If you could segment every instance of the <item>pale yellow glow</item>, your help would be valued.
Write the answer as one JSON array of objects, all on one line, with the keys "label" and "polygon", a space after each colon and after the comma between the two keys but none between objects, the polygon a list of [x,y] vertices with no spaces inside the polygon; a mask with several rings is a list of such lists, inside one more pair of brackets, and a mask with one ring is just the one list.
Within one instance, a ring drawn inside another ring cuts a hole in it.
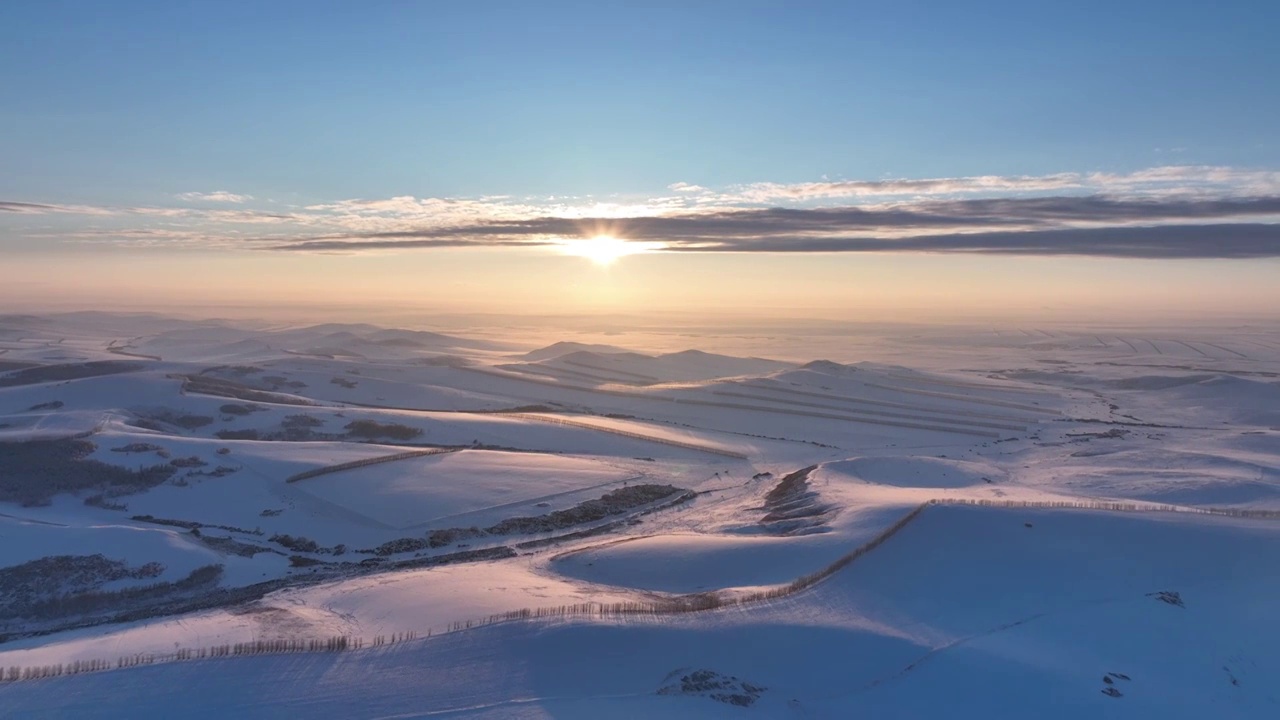
[{"label": "pale yellow glow", "polygon": [[566,240],[562,246],[562,251],[566,254],[586,258],[597,264],[604,266],[609,265],[621,257],[654,249],[655,243],[647,243],[631,242],[614,237],[601,235],[588,239]]}]

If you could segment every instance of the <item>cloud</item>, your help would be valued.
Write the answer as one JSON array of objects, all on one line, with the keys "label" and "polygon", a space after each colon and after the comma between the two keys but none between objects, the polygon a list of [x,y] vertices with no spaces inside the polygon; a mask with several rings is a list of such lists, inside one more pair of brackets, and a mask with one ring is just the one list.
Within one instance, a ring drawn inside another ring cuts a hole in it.
[{"label": "cloud", "polygon": [[205,249],[212,248],[243,248],[244,240],[228,234],[209,234],[194,230],[148,229],[97,230],[89,229],[79,231],[58,233],[57,237],[93,245],[118,245],[123,241],[132,247]]},{"label": "cloud", "polygon": [[247,202],[253,199],[251,195],[237,194],[222,190],[219,190],[208,193],[194,192],[177,193],[176,197],[185,201],[208,202],[231,203],[239,204]]},{"label": "cloud", "polygon": [[[1082,245],[1080,236],[1055,232],[1154,227],[1205,227],[1246,223],[1258,225],[1280,222],[1280,172],[1210,166],[1170,165],[1123,173],[1073,172],[1038,175],[819,181],[804,183],[759,183],[715,189],[680,181],[651,196],[548,196],[539,198],[497,195],[463,198],[399,196],[335,200],[298,206],[273,205],[269,211],[234,205],[252,198],[224,191],[181,194],[177,197],[210,205],[110,207],[15,201],[0,201],[0,227],[11,237],[142,244],[223,247],[263,247],[283,251],[343,252],[470,247],[537,247],[600,234],[659,245],[671,251],[807,252],[912,251],[912,243],[932,237],[939,251],[954,250],[939,238],[990,237],[991,246],[966,252],[1048,253],[1050,248],[995,241],[1010,233],[1023,233],[1029,239],[1073,238],[1075,249],[1114,255],[1121,252]],[[1159,256],[1156,248],[1145,244],[1142,251]]]},{"label": "cloud", "polygon": [[305,223],[309,220],[308,216],[286,212],[272,212],[236,209],[203,210],[159,208],[130,208],[126,211],[130,214],[192,220],[203,224],[214,223],[237,224],[260,224]]},{"label": "cloud", "polygon": [[64,205],[8,201],[0,201],[0,212],[27,215],[62,214],[91,215],[109,215],[114,213],[111,209],[93,206],[77,205]]},{"label": "cloud", "polygon": [[1136,259],[1247,259],[1280,258],[1280,224],[1217,224],[1201,225],[1077,228],[1006,232],[960,233],[893,238],[872,237],[772,238],[764,240],[724,241],[714,245],[695,248],[671,247],[669,251],[799,253],[936,253],[1021,255],[1026,256],[1081,256]]},{"label": "cloud", "polygon": [[984,176],[930,179],[896,179],[872,181],[828,181],[787,184],[769,183],[756,183],[740,187],[736,193],[745,200],[760,202],[783,200],[805,200],[834,198],[918,195],[949,195],[966,193],[1052,191],[1082,187],[1080,176],[1072,173],[1058,175],[1008,177],[1002,176]]},{"label": "cloud", "polygon": [[1126,173],[1059,173],[1035,176],[975,176],[946,178],[829,181],[787,184],[759,183],[737,186],[721,196],[726,199],[737,198],[749,202],[803,201],[844,198],[947,196],[971,194],[1060,192],[1069,190],[1111,194],[1130,193],[1189,193],[1213,191],[1255,194],[1280,194],[1280,172],[1211,166],[1163,166]]},{"label": "cloud", "polygon": [[46,212],[51,212],[56,210],[55,206],[33,203],[0,201],[0,212],[7,212],[29,214],[40,214]]},{"label": "cloud", "polygon": [[[734,238],[699,244],[685,243],[666,244],[663,252],[738,253],[929,253],[1040,256],[1080,256],[1135,259],[1255,259],[1280,257],[1280,224],[1220,224],[1135,227],[1078,228],[1022,231],[934,234],[899,238],[877,237],[806,237]],[[419,238],[411,239],[378,239],[359,241],[331,239],[273,246],[263,249],[317,252],[346,252],[395,249],[433,249],[467,247],[535,247],[561,244],[549,241],[477,241],[458,238]]]},{"label": "cloud", "polygon": [[312,238],[299,242],[293,242],[264,246],[262,250],[322,252],[352,252],[374,250],[472,248],[527,248],[559,246],[564,243],[552,240],[499,240],[495,239],[479,240],[460,238],[425,238],[407,235],[406,239],[376,238],[358,240],[344,237],[324,238]]},{"label": "cloud", "polygon": [[[1120,245],[1083,245],[1082,238],[1142,236],[1144,243],[1132,256],[1161,257],[1160,237],[1181,243],[1167,255],[1215,257],[1214,237],[1234,237],[1241,222],[1254,221],[1252,237],[1267,236],[1255,228],[1280,228],[1255,221],[1280,217],[1280,196],[1234,199],[1169,198],[1157,199],[1122,199],[1096,196],[1034,198],[1001,198],[921,202],[871,207],[734,209],[708,213],[622,218],[540,217],[388,231],[326,235],[270,245],[273,250],[345,251],[451,247],[516,247],[603,235],[659,244],[671,251],[807,252],[932,251],[1003,252],[1021,254],[1053,254],[1051,246],[1036,244],[1061,239],[1063,254],[1131,255]],[[1214,228],[1201,239],[1207,245],[1195,255],[1186,243],[1193,228]],[[955,238],[986,238],[984,246],[951,245]],[[1234,257],[1230,248],[1221,250],[1222,257]],[[1026,237],[1026,245],[1009,239],[1015,237]]]}]

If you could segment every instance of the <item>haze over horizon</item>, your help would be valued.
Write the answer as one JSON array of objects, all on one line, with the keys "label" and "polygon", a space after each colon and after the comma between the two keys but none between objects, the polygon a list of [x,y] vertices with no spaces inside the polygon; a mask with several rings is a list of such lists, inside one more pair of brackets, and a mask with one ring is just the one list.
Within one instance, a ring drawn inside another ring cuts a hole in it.
[{"label": "haze over horizon", "polygon": [[935,2],[870,6],[760,1],[635,6],[623,3],[273,4],[17,2],[0,7],[0,63],[9,70],[0,104],[0,240],[0,303],[15,311],[115,309],[327,317],[423,313],[764,315],[870,321],[1027,316],[1097,319],[1271,317],[1280,305],[1280,105],[1280,61],[1272,46],[1280,9],[1268,2],[1079,4],[1057,8],[997,1],[980,12]]}]

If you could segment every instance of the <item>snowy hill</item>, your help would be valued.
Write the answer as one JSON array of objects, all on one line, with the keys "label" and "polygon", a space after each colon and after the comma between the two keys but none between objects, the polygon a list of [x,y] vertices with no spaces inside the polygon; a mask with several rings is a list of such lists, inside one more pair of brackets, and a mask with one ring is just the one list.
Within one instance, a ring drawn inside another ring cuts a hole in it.
[{"label": "snowy hill", "polygon": [[1007,333],[910,328],[849,341],[875,355],[849,362],[830,335],[812,339],[832,360],[774,360],[795,338],[722,339],[735,353],[561,342],[519,355],[528,344],[346,322],[288,328],[140,316],[80,315],[4,318],[0,338],[0,533],[11,540],[0,555],[0,678],[0,706],[19,717],[163,716],[177,706],[189,717],[656,717],[1268,717],[1278,698],[1267,680],[1280,669],[1270,605],[1280,553],[1280,435],[1275,414],[1280,357],[1231,334],[1146,342],[1117,330]]}]

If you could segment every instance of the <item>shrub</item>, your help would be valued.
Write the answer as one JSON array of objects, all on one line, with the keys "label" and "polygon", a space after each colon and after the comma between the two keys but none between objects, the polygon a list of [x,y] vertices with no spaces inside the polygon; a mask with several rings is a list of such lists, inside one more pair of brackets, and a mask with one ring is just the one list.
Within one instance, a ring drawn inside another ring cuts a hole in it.
[{"label": "shrub", "polygon": [[84,505],[113,510],[124,511],[128,510],[127,504],[110,501],[102,493],[87,496],[84,500]]},{"label": "shrub", "polygon": [[351,436],[373,439],[378,438],[390,438],[398,440],[410,440],[423,434],[421,429],[393,423],[381,423],[370,420],[356,420],[347,424],[345,428]]},{"label": "shrub", "polygon": [[147,365],[139,362],[115,361],[91,361],[91,362],[51,365],[41,365],[19,369],[0,377],[0,387],[10,387],[41,383],[71,380],[137,371],[141,370]]},{"label": "shrub", "polygon": [[297,397],[258,390],[234,381],[203,375],[185,375],[183,387],[184,392],[216,396],[248,401],[295,405],[315,405],[311,401]]},{"label": "shrub", "polygon": [[191,456],[184,458],[177,458],[170,461],[170,464],[179,468],[194,468],[207,466],[208,463],[195,456]]},{"label": "shrub", "polygon": [[[379,557],[442,547],[462,540],[488,535],[544,533],[623,514],[633,509],[679,494],[680,499],[692,498],[695,493],[670,485],[645,484],[620,488],[595,499],[585,501],[571,508],[538,516],[508,518],[488,528],[450,528],[434,530],[424,538],[416,537],[395,539],[378,546],[370,551]],[[530,542],[518,547],[533,547]]]},{"label": "shrub", "polygon": [[621,488],[610,492],[597,499],[585,501],[571,508],[539,516],[508,518],[487,529],[490,534],[531,533],[547,532],[588,522],[593,522],[614,515],[622,514],[633,508],[668,497],[683,490],[671,485],[644,484]]},{"label": "shrub", "polygon": [[158,452],[164,450],[160,446],[150,443],[132,443],[111,449],[112,452],[131,453]]},{"label": "shrub", "polygon": [[303,536],[296,537],[286,534],[277,534],[270,537],[269,540],[296,552],[300,552],[315,553],[320,552],[321,548],[315,541]]},{"label": "shrub", "polygon": [[167,409],[160,409],[143,412],[133,421],[134,425],[150,429],[164,431],[167,426],[174,426],[188,430],[194,430],[214,423],[214,417],[177,412]]},{"label": "shrub", "polygon": [[27,409],[29,411],[55,410],[64,407],[64,403],[61,401],[53,401],[36,404]]},{"label": "shrub", "polygon": [[260,439],[260,434],[257,430],[251,429],[245,429],[241,430],[221,430],[215,433],[216,438],[227,440],[256,440]]},{"label": "shrub", "polygon": [[170,465],[156,465],[135,470],[101,462],[87,457],[96,449],[93,443],[78,439],[34,440],[11,443],[0,443],[0,501],[17,502],[29,506],[45,504],[55,495],[93,489],[112,495],[120,495],[141,491],[166,482],[176,471]]},{"label": "shrub", "polygon": [[281,387],[296,390],[303,389],[307,387],[306,383],[294,380],[289,380],[287,377],[271,375],[273,376],[263,376],[259,379],[266,384],[270,384],[272,390],[279,390]]},{"label": "shrub", "polygon": [[373,549],[373,551],[376,555],[383,556],[418,551],[430,547],[429,541],[424,538],[401,538],[384,543]]},{"label": "shrub", "polygon": [[164,571],[163,565],[153,562],[131,569],[124,562],[109,560],[100,554],[89,556],[52,556],[0,570],[0,586],[5,592],[0,595],[0,616],[8,618],[47,618],[96,612],[144,600],[158,600],[174,593],[198,588],[218,580],[222,573],[222,565],[205,566],[194,571],[186,578],[173,583],[163,582],[111,591],[98,590],[105,583],[126,579],[140,580],[154,578]]}]

